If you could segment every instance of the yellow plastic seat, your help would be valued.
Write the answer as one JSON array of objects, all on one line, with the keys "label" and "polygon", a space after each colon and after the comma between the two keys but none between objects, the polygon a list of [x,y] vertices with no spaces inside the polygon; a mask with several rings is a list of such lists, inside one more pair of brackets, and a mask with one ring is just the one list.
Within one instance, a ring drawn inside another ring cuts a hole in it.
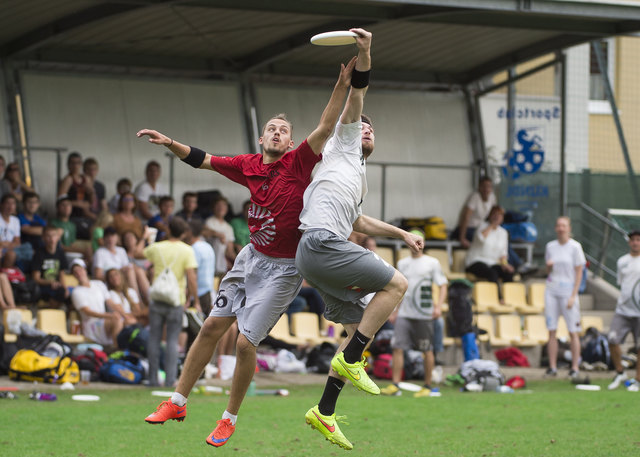
[{"label": "yellow plastic seat", "polygon": [[335,343],[335,338],[324,337],[320,335],[319,322],[318,314],[307,312],[297,312],[290,315],[291,323],[291,330],[294,336],[313,344],[320,344],[324,342],[328,342]]},{"label": "yellow plastic seat", "polygon": [[399,261],[404,258],[409,257],[410,257],[411,253],[411,250],[408,248],[402,248],[398,251],[397,256],[397,261]]},{"label": "yellow plastic seat", "polygon": [[300,338],[295,337],[290,334],[289,319],[287,314],[285,312],[280,318],[271,330],[269,336],[274,338],[285,342],[289,344],[299,345],[303,345],[307,343],[306,341]]},{"label": "yellow plastic seat", "polygon": [[528,338],[524,338],[522,333],[521,326],[520,316],[516,315],[501,315],[496,317],[496,336],[500,339],[509,341],[514,345],[523,347],[537,346],[539,342]]},{"label": "yellow plastic seat", "polygon": [[377,247],[375,251],[376,254],[390,265],[395,266],[394,253],[393,249],[389,247]]},{"label": "yellow plastic seat", "polygon": [[480,313],[489,311],[495,313],[510,313],[515,311],[515,307],[499,304],[498,285],[495,283],[487,281],[480,281],[475,283],[472,291],[472,295],[475,305],[475,311]]},{"label": "yellow plastic seat", "polygon": [[512,307],[519,312],[526,314],[529,307],[526,298],[526,289],[524,284],[516,282],[509,282],[502,285],[503,296],[505,304]]},{"label": "yellow plastic seat", "polygon": [[[320,326],[320,332],[321,336],[329,338],[333,340],[333,342],[337,344],[344,340],[344,337],[341,336],[344,329],[343,324],[338,324],[328,320],[327,320],[323,315],[319,316]],[[333,336],[328,336],[331,331],[333,332]]]},{"label": "yellow plastic seat", "polygon": [[545,317],[542,315],[528,315],[524,317],[524,331],[526,332],[527,338],[532,341],[536,341],[540,344],[545,344],[548,340],[548,331],[546,326]]},{"label": "yellow plastic seat", "polygon": [[451,271],[455,273],[465,274],[465,261],[468,250],[464,249],[458,249],[453,251],[452,258]]},{"label": "yellow plastic seat", "polygon": [[455,273],[451,271],[449,255],[446,250],[442,249],[428,249],[424,252],[428,255],[435,258],[439,261],[443,274],[450,280],[458,279],[462,279],[466,277],[464,273]]},{"label": "yellow plastic seat", "polygon": [[499,338],[496,335],[494,329],[493,316],[486,314],[479,314],[477,317],[477,326],[478,328],[486,331],[487,333],[483,335],[479,335],[478,339],[481,341],[488,341],[491,346],[510,346],[510,341]]},{"label": "yellow plastic seat", "polygon": [[71,288],[76,287],[80,284],[79,283],[77,279],[74,275],[63,272],[62,274],[65,286],[68,288],[71,287]]},{"label": "yellow plastic seat", "polygon": [[82,343],[87,341],[83,335],[77,335],[69,334],[67,328],[67,321],[65,312],[63,310],[53,309],[42,309],[37,312],[37,319],[36,328],[50,334],[58,335],[65,343],[75,344]]},{"label": "yellow plastic seat", "polygon": [[528,301],[527,303],[528,307],[519,312],[529,314],[539,314],[544,312],[545,300],[545,294],[546,284],[543,282],[532,283],[529,287]]},{"label": "yellow plastic seat", "polygon": [[598,316],[581,316],[581,330],[580,334],[583,336],[588,328],[593,327],[597,329],[600,333],[604,333],[604,326],[602,317]]},{"label": "yellow plastic seat", "polygon": [[7,323],[7,318],[9,311],[15,311],[20,313],[21,317],[21,322],[27,323],[31,323],[33,316],[31,311],[26,309],[14,308],[10,310],[4,310],[3,315],[3,323],[5,331],[4,338],[4,342],[13,342],[17,341],[17,335],[10,332]]}]

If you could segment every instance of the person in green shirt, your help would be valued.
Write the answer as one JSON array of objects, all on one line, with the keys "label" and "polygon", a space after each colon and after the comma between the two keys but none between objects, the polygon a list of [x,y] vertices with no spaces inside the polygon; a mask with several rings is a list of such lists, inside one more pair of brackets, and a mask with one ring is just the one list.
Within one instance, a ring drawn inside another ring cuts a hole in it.
[{"label": "person in green shirt", "polygon": [[71,199],[68,195],[64,194],[58,198],[56,205],[57,216],[51,222],[52,225],[60,229],[61,241],[64,252],[73,252],[82,254],[85,259],[89,260],[92,256],[91,244],[87,241],[77,240],[76,235],[76,225],[70,219],[71,213],[73,208]]},{"label": "person in green shirt", "polygon": [[234,244],[236,253],[239,253],[242,248],[250,243],[250,230],[248,224],[248,213],[251,206],[252,202],[248,200],[243,203],[243,208],[242,215],[234,218],[230,222],[234,232],[235,241]]}]

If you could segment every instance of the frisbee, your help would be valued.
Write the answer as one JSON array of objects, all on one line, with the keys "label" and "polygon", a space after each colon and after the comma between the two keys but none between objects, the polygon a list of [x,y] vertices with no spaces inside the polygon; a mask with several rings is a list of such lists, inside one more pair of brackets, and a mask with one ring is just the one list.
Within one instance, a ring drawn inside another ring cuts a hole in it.
[{"label": "frisbee", "polygon": [[329,32],[321,33],[314,36],[310,39],[310,42],[315,45],[324,46],[336,46],[347,45],[356,43],[356,33],[349,31],[331,31]]},{"label": "frisbee", "polygon": [[79,395],[72,395],[72,400],[81,401],[99,401],[100,397],[96,395],[86,395],[83,394]]},{"label": "frisbee", "polygon": [[600,391],[601,389],[602,388],[598,385],[584,384],[578,384],[577,386],[576,384],[576,389],[580,390],[593,391]]},{"label": "frisbee", "polygon": [[421,390],[423,388],[420,386],[412,383],[406,382],[400,382],[399,381],[398,386],[400,389],[409,391],[413,392],[417,392]]},{"label": "frisbee", "polygon": [[173,391],[163,391],[155,390],[151,392],[152,397],[153,396],[164,397],[171,397],[173,393]]}]

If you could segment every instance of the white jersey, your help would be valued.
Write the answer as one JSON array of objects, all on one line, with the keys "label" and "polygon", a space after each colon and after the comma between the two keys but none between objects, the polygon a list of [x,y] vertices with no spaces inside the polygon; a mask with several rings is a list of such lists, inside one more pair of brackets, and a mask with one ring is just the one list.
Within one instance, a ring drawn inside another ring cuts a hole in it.
[{"label": "white jersey", "polygon": [[299,227],[303,231],[315,228],[322,228],[328,230],[346,240],[353,230],[353,223],[362,213],[361,205],[367,192],[366,167],[362,149],[362,125],[359,121],[349,124],[338,123],[333,136],[329,139],[323,151],[322,160],[311,183],[304,192],[303,201],[304,206],[300,216],[301,223]]},{"label": "white jersey", "polygon": [[489,224],[488,222],[483,222],[476,231],[469,250],[465,259],[465,267],[468,267],[477,262],[481,262],[489,266],[497,265],[502,257],[507,257],[508,251],[508,233],[503,227],[499,226],[494,230],[490,230],[486,237],[481,233],[486,229]]},{"label": "white jersey", "polygon": [[576,280],[576,273],[575,268],[586,263],[586,259],[582,249],[581,244],[573,239],[569,239],[566,243],[560,244],[558,240],[554,240],[547,243],[545,251],[545,262],[550,260],[554,263],[551,271],[547,278],[546,287],[556,293],[571,294]]},{"label": "white jersey", "polygon": [[[110,298],[113,303],[120,305],[125,313],[131,313],[131,304],[128,299],[126,295],[121,295],[115,290],[109,290],[108,293]],[[137,294],[134,289],[128,287],[128,295],[134,303],[139,303],[139,299]]]},{"label": "white jersey", "polygon": [[620,286],[620,293],[615,312],[618,314],[629,317],[640,317],[640,256],[633,256],[626,254],[618,259],[617,264],[617,281]]},{"label": "white jersey", "polygon": [[399,317],[411,319],[416,319],[431,320],[433,311],[432,284],[439,286],[447,284],[447,280],[442,271],[439,261],[431,256],[424,255],[418,258],[408,257],[401,259],[398,263],[398,270],[407,278],[408,284],[408,289],[402,300],[398,313]]}]

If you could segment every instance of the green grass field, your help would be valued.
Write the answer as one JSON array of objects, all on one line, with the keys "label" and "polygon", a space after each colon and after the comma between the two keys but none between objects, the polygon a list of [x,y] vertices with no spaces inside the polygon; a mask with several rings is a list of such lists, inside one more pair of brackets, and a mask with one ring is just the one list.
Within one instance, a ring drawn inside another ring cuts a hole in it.
[{"label": "green grass field", "polygon": [[338,414],[347,414],[349,425],[343,425],[342,430],[354,444],[353,451],[345,451],[331,444],[304,423],[304,412],[318,402],[322,386],[291,386],[289,397],[248,397],[240,413],[237,431],[225,447],[216,449],[205,444],[205,440],[226,406],[226,397],[191,395],[187,419],[184,423],[171,422],[162,426],[146,424],[143,419],[163,399],[150,396],[150,389],[143,388],[103,391],[81,391],[102,396],[100,402],[78,402],[71,400],[72,391],[57,391],[59,398],[57,402],[39,402],[28,399],[28,391],[22,392],[17,400],[0,399],[0,456],[22,457],[39,456],[200,456],[204,455],[271,456],[334,456],[346,453],[371,456],[627,456],[640,455],[640,436],[638,432],[638,408],[640,396],[620,389],[611,393],[605,389],[598,392],[578,391],[566,381],[530,382],[531,393],[500,394],[494,393],[461,393],[452,388],[442,388],[442,397],[415,399],[407,392],[401,397],[369,397],[350,387],[346,388],[338,404]]}]

